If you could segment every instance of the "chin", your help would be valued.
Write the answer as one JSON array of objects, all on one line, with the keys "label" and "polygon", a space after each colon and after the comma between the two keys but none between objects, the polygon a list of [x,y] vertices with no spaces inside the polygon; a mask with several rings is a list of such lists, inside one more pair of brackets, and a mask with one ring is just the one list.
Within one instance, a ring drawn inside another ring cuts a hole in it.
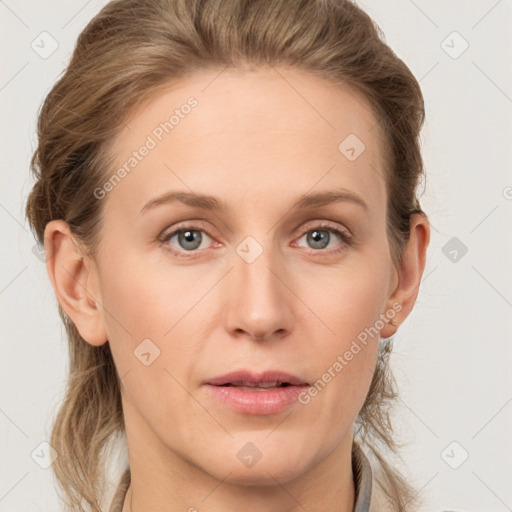
[{"label": "chin", "polygon": [[[280,484],[292,480],[303,474],[321,458],[322,447],[317,447],[318,453],[312,445],[303,440],[299,441],[290,436],[286,441],[275,432],[276,438],[272,441],[263,437],[253,436],[243,436],[243,440],[232,441],[228,446],[218,447],[218,453],[212,454],[206,462],[203,458],[202,469],[216,478],[230,484],[236,485],[259,486],[268,486],[276,484],[276,479]],[[254,442],[246,440],[252,438]]]},{"label": "chin", "polygon": [[229,476],[223,482],[233,485],[254,486],[275,486],[276,482],[285,483],[298,477],[306,471],[307,467],[304,465],[300,466],[286,461],[278,461],[274,460],[264,462],[262,458],[255,466],[248,468],[238,465],[221,468],[226,472],[218,471],[220,479],[224,479],[225,475],[229,472]]}]

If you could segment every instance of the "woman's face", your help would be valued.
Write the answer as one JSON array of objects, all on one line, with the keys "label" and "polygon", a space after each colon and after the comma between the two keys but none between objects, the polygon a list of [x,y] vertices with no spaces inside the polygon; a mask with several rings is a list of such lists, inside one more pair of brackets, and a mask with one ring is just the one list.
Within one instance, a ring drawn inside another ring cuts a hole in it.
[{"label": "woman's face", "polygon": [[[398,307],[391,299],[398,280],[392,265],[386,230],[386,193],[379,126],[359,96],[298,70],[263,68],[252,70],[199,71],[162,92],[129,119],[111,147],[117,165],[108,172],[109,181],[96,191],[105,208],[92,294],[101,304],[101,318],[122,382],[122,396],[130,454],[132,461],[149,457],[156,466],[165,461],[180,461],[217,478],[237,482],[284,482],[302,473],[352,443],[352,425],[366,397],[375,365],[382,319],[393,318]],[[243,369],[257,379],[265,371],[285,372],[310,385],[318,381],[316,394],[306,386],[277,390],[247,389],[237,385],[207,385],[213,379]]]}]

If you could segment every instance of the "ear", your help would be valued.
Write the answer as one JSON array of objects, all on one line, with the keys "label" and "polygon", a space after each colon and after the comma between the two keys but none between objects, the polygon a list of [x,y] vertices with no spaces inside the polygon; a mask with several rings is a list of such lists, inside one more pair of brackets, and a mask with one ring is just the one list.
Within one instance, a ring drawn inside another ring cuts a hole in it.
[{"label": "ear", "polygon": [[82,338],[92,345],[99,346],[108,341],[100,309],[101,305],[101,299],[99,292],[97,269],[93,261],[84,254],[66,222],[62,220],[52,220],[46,226],[44,234],[46,262],[47,271],[59,303],[76,327]]},{"label": "ear", "polygon": [[[410,226],[410,235],[408,240],[403,249],[400,265],[397,271],[398,283],[389,298],[387,304],[387,311],[396,311],[395,317],[386,323],[380,334],[381,337],[387,338],[395,334],[400,324],[403,323],[412,310],[418,294],[422,275],[426,264],[426,253],[430,238],[430,227],[428,219],[426,215],[422,213],[416,213],[411,215]],[[396,325],[392,325],[392,320]]]}]

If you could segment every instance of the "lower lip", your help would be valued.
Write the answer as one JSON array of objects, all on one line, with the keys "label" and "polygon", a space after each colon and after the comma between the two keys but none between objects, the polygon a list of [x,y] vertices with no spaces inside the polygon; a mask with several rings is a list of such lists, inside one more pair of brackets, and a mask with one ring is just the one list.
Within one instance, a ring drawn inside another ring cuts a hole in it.
[{"label": "lower lip", "polygon": [[240,413],[258,415],[267,415],[277,413],[281,411],[298,400],[299,394],[309,386],[306,385],[290,385],[285,387],[275,388],[254,388],[254,390],[247,390],[247,388],[232,386],[221,386],[206,384],[204,387],[219,400],[227,406]]}]

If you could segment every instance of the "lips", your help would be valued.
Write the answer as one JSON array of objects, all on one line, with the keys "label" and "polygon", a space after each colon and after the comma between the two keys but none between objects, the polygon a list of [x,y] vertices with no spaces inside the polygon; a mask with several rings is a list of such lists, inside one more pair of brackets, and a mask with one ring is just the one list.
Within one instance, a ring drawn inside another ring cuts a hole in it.
[{"label": "lips", "polygon": [[247,370],[240,370],[209,379],[203,382],[203,389],[207,396],[239,413],[247,415],[270,415],[279,413],[296,403],[300,394],[310,385],[302,378],[280,370],[270,370],[257,373]]}]

